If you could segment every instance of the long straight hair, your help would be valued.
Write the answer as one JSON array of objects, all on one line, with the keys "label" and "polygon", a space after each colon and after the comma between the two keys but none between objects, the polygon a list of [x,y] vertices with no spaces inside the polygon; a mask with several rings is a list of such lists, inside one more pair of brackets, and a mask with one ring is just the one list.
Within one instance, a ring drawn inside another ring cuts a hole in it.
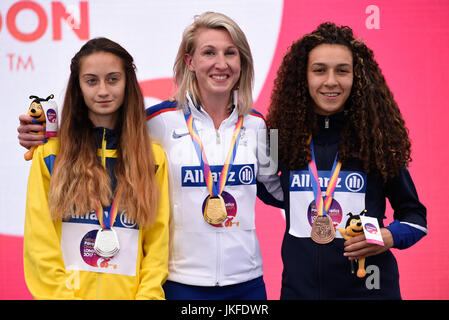
[{"label": "long straight hair", "polygon": [[156,212],[158,196],[158,189],[155,177],[155,162],[147,129],[145,117],[144,100],[137,79],[132,56],[120,45],[106,38],[96,38],[88,41],[72,59],[70,68],[71,72],[63,106],[59,133],[60,141],[60,150],[55,162],[49,190],[49,203],[51,215],[55,219],[62,219],[73,214],[82,215],[99,207],[110,205],[113,193],[109,176],[97,157],[97,147],[94,126],[88,116],[88,108],[84,101],[79,81],[79,74],[83,58],[98,52],[104,52],[114,54],[122,61],[126,76],[126,81],[124,101],[119,110],[119,117],[115,128],[118,138],[117,158],[115,164],[114,173],[117,180],[117,186],[115,192],[120,194],[119,209],[126,212],[128,218],[136,222],[141,226],[150,225],[154,220]]}]

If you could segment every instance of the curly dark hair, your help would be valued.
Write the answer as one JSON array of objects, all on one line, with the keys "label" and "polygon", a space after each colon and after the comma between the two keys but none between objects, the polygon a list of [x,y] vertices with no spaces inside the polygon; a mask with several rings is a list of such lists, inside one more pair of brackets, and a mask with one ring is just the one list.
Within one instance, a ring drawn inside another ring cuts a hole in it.
[{"label": "curly dark hair", "polygon": [[347,113],[347,118],[339,148],[339,160],[343,162],[351,158],[356,158],[360,160],[366,173],[380,174],[384,180],[397,175],[400,169],[406,167],[411,160],[411,145],[406,127],[397,104],[374,57],[373,51],[366,46],[362,41],[354,38],[352,29],[346,26],[338,26],[330,22],[320,24],[316,30],[293,43],[286,54],[278,71],[274,85],[267,117],[268,128],[279,130],[279,150],[280,160],[292,170],[307,164],[310,158],[310,147],[309,138],[316,129],[316,115],[313,109],[314,104],[308,90],[307,75],[308,58],[311,50],[321,44],[338,44],[346,46],[352,52],[354,77],[352,89],[344,108]]}]

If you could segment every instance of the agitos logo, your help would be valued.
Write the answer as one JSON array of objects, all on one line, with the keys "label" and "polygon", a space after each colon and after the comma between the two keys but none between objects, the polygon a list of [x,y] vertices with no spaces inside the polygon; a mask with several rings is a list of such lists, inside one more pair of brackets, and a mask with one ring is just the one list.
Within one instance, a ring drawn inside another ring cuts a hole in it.
[{"label": "agitos logo", "polygon": [[[63,3],[56,1],[51,2],[51,12],[49,15],[42,6],[36,2],[32,1],[20,1],[13,4],[8,10],[4,20],[0,12],[0,33],[4,30],[3,22],[13,38],[19,41],[26,42],[31,42],[39,40],[47,31],[50,19],[52,28],[52,40],[57,41],[62,40],[62,21],[68,24],[70,28],[80,40],[89,40],[89,16],[88,1],[83,1],[79,2],[79,9],[72,5],[72,9],[76,12],[80,19],[76,20],[73,13],[65,7]],[[34,30],[26,33],[20,30],[17,24],[17,18],[20,13],[26,10],[30,11],[37,16],[38,23]]]}]

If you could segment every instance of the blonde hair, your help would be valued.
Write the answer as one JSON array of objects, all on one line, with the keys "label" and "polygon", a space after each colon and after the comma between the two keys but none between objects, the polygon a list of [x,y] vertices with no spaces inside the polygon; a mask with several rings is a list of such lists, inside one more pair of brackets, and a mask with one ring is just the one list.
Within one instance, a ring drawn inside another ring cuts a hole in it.
[{"label": "blonde hair", "polygon": [[196,48],[195,41],[198,30],[203,28],[225,30],[228,32],[239,52],[241,61],[241,75],[235,87],[239,92],[239,114],[246,115],[250,113],[252,108],[253,102],[252,93],[254,77],[254,72],[253,61],[251,51],[245,35],[238,25],[231,19],[224,14],[212,12],[206,12],[194,17],[194,22],[185,29],[183,34],[182,41],[179,47],[174,66],[174,77],[177,87],[177,91],[174,97],[182,107],[187,102],[186,93],[190,93],[194,102],[199,103],[201,102],[199,90],[196,78],[193,72],[190,71],[184,59],[185,53],[193,55]]}]

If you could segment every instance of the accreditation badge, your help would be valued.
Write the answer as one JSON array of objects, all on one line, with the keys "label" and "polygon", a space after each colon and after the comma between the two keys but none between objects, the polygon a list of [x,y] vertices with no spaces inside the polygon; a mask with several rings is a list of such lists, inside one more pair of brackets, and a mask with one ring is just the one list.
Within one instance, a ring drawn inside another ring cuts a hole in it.
[{"label": "accreditation badge", "polygon": [[[139,247],[139,230],[138,225],[127,219],[126,214],[120,214],[113,229],[120,244],[120,250],[111,257],[107,258],[100,255],[96,252],[95,247],[97,236],[103,232],[99,230],[97,215],[93,212],[80,216],[74,215],[62,222],[61,231],[61,247],[64,264],[67,270],[74,270],[105,273],[118,274],[130,276],[136,276]],[[102,249],[102,253],[110,250]],[[113,248],[113,245],[108,245],[109,248]]]}]

